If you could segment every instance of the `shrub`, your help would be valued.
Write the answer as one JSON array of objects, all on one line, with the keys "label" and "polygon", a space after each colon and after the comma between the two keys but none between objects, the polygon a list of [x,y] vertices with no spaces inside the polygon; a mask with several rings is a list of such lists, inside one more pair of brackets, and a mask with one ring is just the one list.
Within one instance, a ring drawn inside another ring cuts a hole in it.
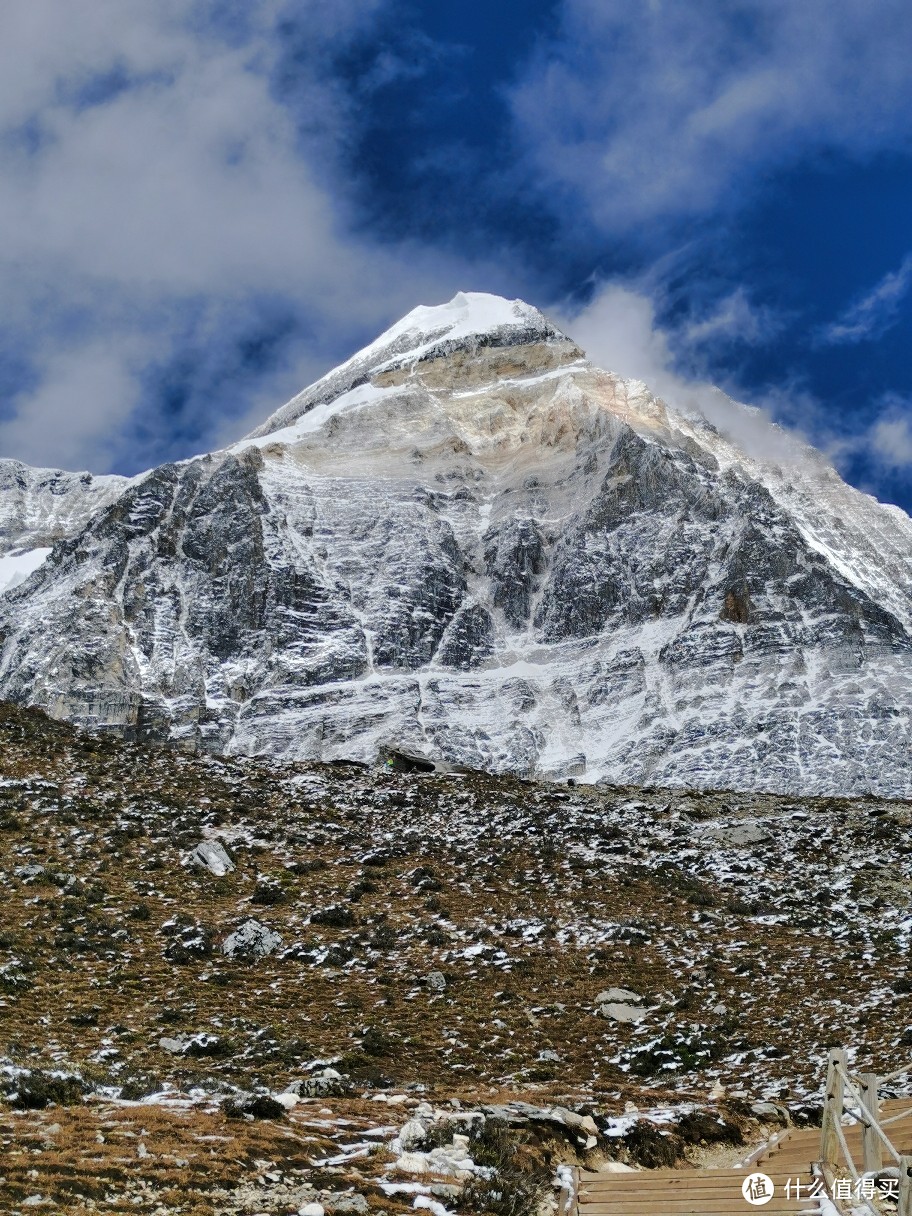
[{"label": "shrub", "polygon": [[280,904],[287,900],[288,894],[284,886],[272,876],[266,875],[260,875],[257,879],[252,898],[252,903],[269,907]]},{"label": "shrub", "polygon": [[356,922],[356,918],[350,909],[341,905],[330,905],[324,908],[314,910],[310,916],[311,923],[337,928],[345,928],[352,927]]},{"label": "shrub", "polygon": [[73,1105],[81,1103],[87,1088],[82,1078],[76,1075],[57,1075],[39,1070],[33,1070],[17,1079],[17,1092],[11,1101],[13,1106],[22,1109],[44,1109],[51,1103],[62,1105]]},{"label": "shrub", "polygon": [[474,1124],[470,1132],[470,1153],[475,1163],[490,1168],[493,1176],[487,1179],[474,1178],[467,1183],[461,1200],[467,1211],[495,1216],[528,1216],[539,1207],[548,1188],[548,1175],[530,1164],[529,1168],[524,1168],[519,1158],[519,1141],[510,1135],[507,1125],[502,1120],[488,1119]]}]

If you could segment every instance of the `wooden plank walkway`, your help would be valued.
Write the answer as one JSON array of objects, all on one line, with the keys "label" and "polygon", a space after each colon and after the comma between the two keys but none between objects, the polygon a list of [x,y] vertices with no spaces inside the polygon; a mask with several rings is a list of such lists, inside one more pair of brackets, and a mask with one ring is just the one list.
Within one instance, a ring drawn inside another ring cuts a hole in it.
[{"label": "wooden plank walkway", "polygon": [[[789,1129],[747,1160],[724,1168],[697,1169],[693,1168],[646,1170],[629,1173],[575,1171],[576,1195],[566,1208],[567,1216],[746,1216],[753,1211],[764,1216],[795,1216],[799,1213],[819,1213],[819,1203],[811,1195],[814,1185],[813,1166],[820,1153],[821,1133],[819,1128]],[[909,1112],[889,1126],[890,1137],[901,1153],[912,1153],[912,1099],[882,1102],[881,1117],[886,1119]],[[761,1171],[771,1179],[775,1187],[773,1199],[760,1207],[748,1204],[741,1191],[746,1176]],[[843,1128],[850,1153],[858,1166],[862,1158],[861,1130],[856,1122]],[[892,1160],[884,1159],[884,1166],[893,1165]]]}]

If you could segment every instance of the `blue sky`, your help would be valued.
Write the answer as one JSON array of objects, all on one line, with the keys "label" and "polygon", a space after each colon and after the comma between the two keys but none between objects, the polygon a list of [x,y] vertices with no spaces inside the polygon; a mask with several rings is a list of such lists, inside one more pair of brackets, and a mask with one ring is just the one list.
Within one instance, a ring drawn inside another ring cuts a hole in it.
[{"label": "blue sky", "polygon": [[36,463],[129,473],[232,440],[416,304],[442,302],[461,289],[523,297],[563,321],[599,362],[670,392],[714,382],[812,440],[857,485],[912,511],[912,72],[912,9],[905,0],[530,0],[447,5],[433,0],[102,0],[8,0],[0,16],[0,453]]}]

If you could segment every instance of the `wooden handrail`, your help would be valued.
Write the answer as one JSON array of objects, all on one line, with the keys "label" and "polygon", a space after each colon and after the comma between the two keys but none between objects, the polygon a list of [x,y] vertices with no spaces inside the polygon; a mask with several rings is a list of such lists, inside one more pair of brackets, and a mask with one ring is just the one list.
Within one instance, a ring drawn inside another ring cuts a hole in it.
[{"label": "wooden handrail", "polygon": [[900,1163],[900,1154],[884,1132],[880,1123],[877,1118],[870,1110],[853,1083],[846,1075],[838,1063],[835,1070],[842,1073],[842,1079],[845,1086],[850,1092],[860,1107],[867,1115],[869,1120],[868,1127],[875,1132],[893,1157],[896,1162]]},{"label": "wooden handrail", "polygon": [[899,1077],[912,1073],[912,1065],[906,1065],[885,1076],[880,1078],[880,1085],[882,1086]]},{"label": "wooden handrail", "polygon": [[789,1138],[790,1133],[787,1129],[775,1134],[767,1141],[752,1152],[745,1158],[738,1162],[738,1168],[745,1168],[755,1164],[777,1149],[781,1143]]},{"label": "wooden handrail", "polygon": [[886,1119],[881,1120],[881,1126],[886,1126],[907,1117],[912,1114],[912,1108],[909,1109]]}]

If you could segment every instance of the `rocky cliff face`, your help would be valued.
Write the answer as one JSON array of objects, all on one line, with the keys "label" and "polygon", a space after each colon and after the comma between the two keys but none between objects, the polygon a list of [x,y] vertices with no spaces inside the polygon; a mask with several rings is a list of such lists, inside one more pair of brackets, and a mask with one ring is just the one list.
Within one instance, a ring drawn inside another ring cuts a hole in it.
[{"label": "rocky cliff face", "polygon": [[[66,534],[29,579],[0,597],[0,694],[43,707],[57,716],[142,737],[173,737],[194,748],[315,758],[374,757],[381,740],[393,737],[452,759],[497,770],[669,785],[720,786],[798,792],[912,794],[912,520],[849,488],[809,449],[778,465],[755,461],[702,419],[590,365],[577,347],[529,306],[483,296],[459,296],[444,308],[418,309],[231,449],[158,470],[82,498]],[[8,522],[7,545],[21,543]]]}]

